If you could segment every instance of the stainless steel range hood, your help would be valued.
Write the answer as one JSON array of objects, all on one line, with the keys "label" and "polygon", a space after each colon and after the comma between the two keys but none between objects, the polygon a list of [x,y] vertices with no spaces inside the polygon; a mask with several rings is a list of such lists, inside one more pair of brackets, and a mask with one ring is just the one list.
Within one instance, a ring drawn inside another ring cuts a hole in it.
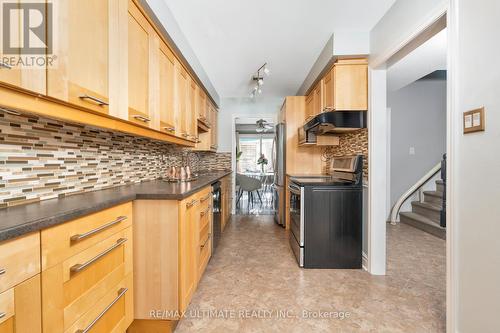
[{"label": "stainless steel range hood", "polygon": [[343,133],[352,132],[367,127],[367,111],[331,111],[329,112],[324,112],[316,116],[305,124],[303,127],[305,132],[320,135],[338,133]]}]

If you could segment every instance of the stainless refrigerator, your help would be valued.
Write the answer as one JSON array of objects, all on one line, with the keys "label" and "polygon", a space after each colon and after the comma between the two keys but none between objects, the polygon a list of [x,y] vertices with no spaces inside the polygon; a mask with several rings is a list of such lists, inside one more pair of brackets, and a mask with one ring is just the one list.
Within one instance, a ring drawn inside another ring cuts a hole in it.
[{"label": "stainless refrigerator", "polygon": [[286,135],[285,130],[286,128],[284,122],[276,125],[273,154],[274,178],[274,216],[275,222],[284,227],[285,227],[285,194],[285,171]]}]

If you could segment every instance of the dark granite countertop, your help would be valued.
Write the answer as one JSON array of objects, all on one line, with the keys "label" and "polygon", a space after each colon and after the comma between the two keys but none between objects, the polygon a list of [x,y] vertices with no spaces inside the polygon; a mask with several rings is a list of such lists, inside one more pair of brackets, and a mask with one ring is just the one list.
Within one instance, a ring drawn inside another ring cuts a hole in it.
[{"label": "dark granite countertop", "polygon": [[197,180],[185,183],[171,183],[161,180],[150,181],[70,196],[58,199],[52,199],[30,204],[0,209],[0,242],[72,220],[119,204],[138,199],[151,200],[181,200],[195,193],[216,181],[231,173],[231,171],[215,171],[201,174]]}]

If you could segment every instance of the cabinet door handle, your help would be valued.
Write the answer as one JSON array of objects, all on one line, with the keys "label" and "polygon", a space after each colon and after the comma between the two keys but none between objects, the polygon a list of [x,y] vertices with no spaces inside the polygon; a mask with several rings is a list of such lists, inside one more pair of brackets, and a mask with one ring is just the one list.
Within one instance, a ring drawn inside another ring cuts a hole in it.
[{"label": "cabinet door handle", "polygon": [[118,290],[118,294],[116,298],[95,318],[86,328],[82,330],[82,329],[76,331],[75,333],[88,333],[103,316],[108,312],[111,307],[123,297],[128,290],[128,288],[122,288]]},{"label": "cabinet door handle", "polygon": [[0,67],[7,69],[12,69],[13,67],[5,62],[0,62]]},{"label": "cabinet door handle", "polygon": [[186,138],[190,136],[186,133],[182,133],[181,135]]},{"label": "cabinet door handle", "polygon": [[109,248],[83,264],[77,264],[73,265],[70,269],[70,273],[73,274],[79,273],[87,268],[98,260],[106,255],[126,242],[128,240],[125,238],[119,238],[114,245]]},{"label": "cabinet door handle", "polygon": [[200,246],[202,250],[205,246],[206,246],[211,236],[211,234],[209,233],[207,238],[205,242]]},{"label": "cabinet door handle", "polygon": [[81,99],[88,99],[95,102],[100,106],[106,106],[110,105],[106,102],[98,98],[85,94],[78,97]]},{"label": "cabinet door handle", "polygon": [[202,203],[209,199],[211,197],[211,193],[210,193],[204,197],[200,199],[201,204]]},{"label": "cabinet door handle", "polygon": [[6,313],[2,312],[0,312],[0,319],[4,318],[6,315]]},{"label": "cabinet door handle", "polygon": [[0,275],[2,275],[6,273],[6,270],[2,268],[0,268]]},{"label": "cabinet door handle", "polygon": [[175,131],[175,127],[163,127],[164,130],[171,132]]},{"label": "cabinet door handle", "polygon": [[152,121],[148,118],[140,115],[133,115],[133,119],[134,117],[135,119],[146,123]]},{"label": "cabinet door handle", "polygon": [[76,234],[70,237],[70,241],[73,243],[78,242],[93,235],[102,231],[123,221],[127,219],[127,216],[119,216],[114,220],[97,228],[82,234]]},{"label": "cabinet door handle", "polygon": [[199,200],[192,200],[192,201],[186,204],[186,208],[190,208],[194,206],[198,201]]}]

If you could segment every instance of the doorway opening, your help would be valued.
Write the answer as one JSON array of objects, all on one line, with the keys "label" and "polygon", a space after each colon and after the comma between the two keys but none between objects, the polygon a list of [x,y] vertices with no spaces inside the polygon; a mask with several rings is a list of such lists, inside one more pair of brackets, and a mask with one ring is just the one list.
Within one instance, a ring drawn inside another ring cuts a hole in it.
[{"label": "doorway opening", "polygon": [[248,118],[246,119],[236,119],[235,130],[236,152],[235,213],[239,215],[271,215],[274,213],[275,200],[274,180],[275,170],[274,154],[275,148],[275,137],[274,122],[270,119],[261,118],[255,119]]},{"label": "doorway opening", "polygon": [[423,302],[433,307],[432,314],[426,319],[436,331],[446,331],[446,175],[447,123],[447,103],[448,99],[447,64],[448,54],[446,16],[444,16],[418,38],[408,47],[403,49],[388,60],[387,65],[388,148],[387,152],[388,204],[387,245],[387,275],[411,284],[412,289],[422,294]]}]

